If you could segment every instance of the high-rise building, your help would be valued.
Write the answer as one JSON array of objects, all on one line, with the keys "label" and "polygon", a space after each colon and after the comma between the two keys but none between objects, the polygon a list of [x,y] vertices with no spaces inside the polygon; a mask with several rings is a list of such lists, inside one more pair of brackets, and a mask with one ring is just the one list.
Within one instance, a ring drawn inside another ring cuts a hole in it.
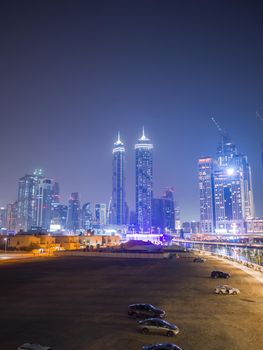
[{"label": "high-rise building", "polygon": [[83,229],[88,230],[92,228],[93,221],[92,216],[92,211],[91,204],[92,203],[88,202],[84,204],[82,208],[82,227]]},{"label": "high-rise building", "polygon": [[200,221],[201,231],[205,233],[210,233],[214,231],[215,224],[214,201],[214,190],[213,167],[213,159],[210,157],[203,157],[198,160],[199,187],[200,209]]},{"label": "high-rise building", "polygon": [[7,211],[6,207],[0,207],[0,229],[8,227],[7,226]]},{"label": "high-rise building", "polygon": [[136,166],[136,206],[137,222],[138,228],[140,232],[150,232],[152,224],[152,204],[153,182],[153,146],[150,141],[145,135],[143,127],[142,137],[140,138],[135,146]]},{"label": "high-rise building", "polygon": [[152,228],[154,232],[159,233],[163,232],[165,227],[164,212],[164,202],[162,198],[153,198],[152,201]]},{"label": "high-rise building", "polygon": [[7,207],[7,230],[10,231],[15,231],[17,226],[16,221],[17,223],[17,202],[13,202],[15,203],[8,204]]},{"label": "high-rise building", "polygon": [[55,203],[57,204],[60,203],[60,192],[59,183],[55,181],[52,181],[52,204]]},{"label": "high-rise building", "polygon": [[229,232],[237,230],[240,232],[244,232],[244,209],[243,186],[243,174],[240,168],[235,169],[233,168],[220,167],[214,171],[214,185],[215,207],[215,212],[216,232]]},{"label": "high-rise building", "polygon": [[52,217],[51,221],[52,225],[52,228],[54,228],[57,230],[62,230],[66,229],[67,225],[68,207],[67,205],[60,204],[56,203],[52,203]]},{"label": "high-rise building", "polygon": [[33,175],[26,175],[19,179],[18,192],[18,198],[17,221],[17,230],[21,230],[26,231],[30,230],[34,226],[36,226],[37,220],[37,193],[39,181],[43,178],[43,173],[41,169],[35,170]]},{"label": "high-rise building", "polygon": [[241,233],[245,231],[245,220],[253,218],[254,214],[253,194],[252,185],[251,169],[246,156],[238,152],[236,146],[225,133],[221,133],[220,144],[217,150],[217,157],[215,161],[210,157],[199,159],[199,178],[200,200],[200,218],[201,232],[234,233]]},{"label": "high-rise building", "polygon": [[174,194],[174,188],[167,188],[162,198],[164,203],[164,221],[165,229],[170,231],[174,231],[175,227],[175,213]]},{"label": "high-rise building", "polygon": [[152,203],[152,227],[154,231],[154,232],[161,233],[169,231],[169,232],[174,231],[175,227],[175,213],[174,198],[173,194],[174,190],[173,188],[169,188],[165,190],[164,195],[160,198],[153,198]]},{"label": "high-rise building", "polygon": [[106,204],[102,203],[96,203],[95,206],[95,221],[96,225],[103,226],[107,224],[107,215]]},{"label": "high-rise building", "polygon": [[252,179],[251,168],[248,162],[248,160],[246,156],[242,156],[243,179],[244,183],[244,211],[245,219],[251,219],[255,217],[254,204],[252,181]]},{"label": "high-rise building", "polygon": [[79,228],[80,230],[80,205],[79,196],[77,192],[73,192],[70,197],[68,206],[67,225],[67,229],[71,231],[76,232]]},{"label": "high-rise building", "polygon": [[111,214],[111,223],[115,225],[121,225],[125,224],[125,181],[124,170],[125,150],[123,142],[120,139],[120,133],[118,133],[118,140],[114,143],[114,147],[112,152],[113,156],[112,169],[113,173],[112,174],[112,193]]},{"label": "high-rise building", "polygon": [[51,211],[52,207],[53,191],[52,193],[53,187],[52,180],[47,178],[41,178],[43,179],[39,179],[37,188],[36,205],[36,226],[47,231],[50,227],[51,219]]}]

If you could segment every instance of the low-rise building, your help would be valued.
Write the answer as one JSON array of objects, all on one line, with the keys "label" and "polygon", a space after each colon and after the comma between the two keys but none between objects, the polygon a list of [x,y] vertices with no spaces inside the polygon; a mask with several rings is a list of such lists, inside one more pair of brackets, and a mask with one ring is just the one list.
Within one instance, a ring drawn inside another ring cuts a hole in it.
[{"label": "low-rise building", "polygon": [[55,236],[55,241],[59,249],[71,250],[75,250],[80,248],[80,236],[76,236],[72,235],[70,236]]},{"label": "low-rise building", "polygon": [[48,251],[55,250],[56,248],[55,239],[49,235],[43,235],[21,234],[17,234],[17,235],[9,237],[8,240],[8,247],[12,248],[13,249],[24,250],[28,250],[41,249],[44,251]]},{"label": "low-rise building", "polygon": [[263,218],[256,218],[252,219],[248,219],[246,222],[247,233],[263,233]]}]

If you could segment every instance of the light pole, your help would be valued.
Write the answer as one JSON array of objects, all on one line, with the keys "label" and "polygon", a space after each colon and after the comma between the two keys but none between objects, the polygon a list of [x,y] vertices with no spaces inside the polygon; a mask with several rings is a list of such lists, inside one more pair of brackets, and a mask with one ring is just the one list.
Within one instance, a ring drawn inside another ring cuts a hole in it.
[{"label": "light pole", "polygon": [[7,250],[7,237],[4,238],[5,244],[5,254]]}]

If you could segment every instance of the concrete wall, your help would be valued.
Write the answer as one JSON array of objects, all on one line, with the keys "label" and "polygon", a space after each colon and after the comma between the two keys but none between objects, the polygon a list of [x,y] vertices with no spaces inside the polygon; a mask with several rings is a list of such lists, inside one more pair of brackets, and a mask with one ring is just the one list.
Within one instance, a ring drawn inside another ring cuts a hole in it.
[{"label": "concrete wall", "polygon": [[85,252],[62,251],[53,253],[57,256],[78,256],[95,257],[116,258],[133,258],[154,259],[160,259],[169,258],[170,254],[168,253],[156,253],[158,254],[152,253],[120,253],[100,252]]}]

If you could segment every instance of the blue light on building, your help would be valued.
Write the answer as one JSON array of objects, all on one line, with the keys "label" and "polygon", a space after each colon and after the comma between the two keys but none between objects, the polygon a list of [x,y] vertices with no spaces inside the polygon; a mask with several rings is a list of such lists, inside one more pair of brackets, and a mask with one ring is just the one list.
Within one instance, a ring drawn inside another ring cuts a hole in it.
[{"label": "blue light on building", "polygon": [[126,210],[125,201],[125,178],[124,171],[125,151],[124,144],[120,139],[120,135],[118,132],[118,140],[114,143],[114,147],[112,152],[113,156],[112,168],[113,172],[112,177],[112,192],[111,215],[111,223],[115,225],[122,225],[126,223],[126,217],[125,208]]},{"label": "blue light on building", "polygon": [[136,162],[136,210],[137,222],[138,228],[140,232],[151,232],[152,220],[152,203],[153,181],[153,146],[148,138],[146,137],[143,129],[142,137],[140,138],[135,146]]}]

